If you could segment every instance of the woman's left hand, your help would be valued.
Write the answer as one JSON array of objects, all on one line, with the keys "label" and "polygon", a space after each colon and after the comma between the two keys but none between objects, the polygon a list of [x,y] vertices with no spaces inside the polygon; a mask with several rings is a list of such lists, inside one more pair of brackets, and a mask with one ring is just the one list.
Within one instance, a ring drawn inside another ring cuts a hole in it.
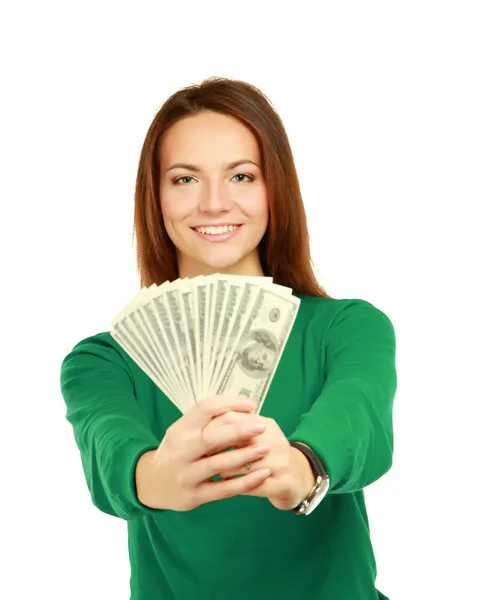
[{"label": "woman's left hand", "polygon": [[[315,483],[315,478],[308,460],[302,452],[292,447],[282,431],[274,419],[255,415],[256,422],[261,421],[266,427],[265,431],[254,438],[250,444],[261,445],[267,447],[267,453],[260,458],[251,463],[251,471],[263,468],[270,468],[271,474],[257,487],[244,495],[266,497],[273,506],[281,510],[290,510],[296,506],[305,499]],[[231,411],[223,414],[211,420],[204,429],[221,425],[236,425],[244,422],[254,415]],[[246,475],[248,471],[243,468],[242,472],[227,472],[217,474],[222,478],[227,478],[239,475]]]}]

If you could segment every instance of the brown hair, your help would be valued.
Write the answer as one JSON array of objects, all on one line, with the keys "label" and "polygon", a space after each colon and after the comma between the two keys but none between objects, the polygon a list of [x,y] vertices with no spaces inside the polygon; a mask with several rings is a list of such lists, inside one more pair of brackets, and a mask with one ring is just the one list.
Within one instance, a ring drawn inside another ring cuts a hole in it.
[{"label": "brown hair", "polygon": [[259,89],[245,82],[226,78],[214,77],[180,90],[169,97],[156,114],[149,128],[141,151],[135,190],[134,233],[137,243],[137,270],[140,275],[141,287],[178,278],[176,250],[166,231],[161,214],[160,193],[160,149],[162,137],[166,130],[182,118],[206,111],[213,111],[236,118],[254,134],[259,145],[261,160],[261,167],[265,181],[269,205],[269,219],[266,232],[259,245],[260,262],[265,275],[273,278],[274,283],[290,287],[295,293],[315,296],[330,297],[316,279],[310,254],[308,228],[299,183],[290,145],[283,123],[269,100]]}]

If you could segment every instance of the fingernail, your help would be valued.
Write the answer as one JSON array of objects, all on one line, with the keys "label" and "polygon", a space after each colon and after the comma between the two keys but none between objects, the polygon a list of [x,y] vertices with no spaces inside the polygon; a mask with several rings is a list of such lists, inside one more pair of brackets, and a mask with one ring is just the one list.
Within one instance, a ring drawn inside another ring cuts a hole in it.
[{"label": "fingernail", "polygon": [[256,453],[261,454],[266,453],[268,450],[267,446],[262,445],[255,447]]},{"label": "fingernail", "polygon": [[265,425],[261,424],[255,424],[257,425],[253,425],[252,430],[255,433],[261,433],[265,431],[266,427]]}]

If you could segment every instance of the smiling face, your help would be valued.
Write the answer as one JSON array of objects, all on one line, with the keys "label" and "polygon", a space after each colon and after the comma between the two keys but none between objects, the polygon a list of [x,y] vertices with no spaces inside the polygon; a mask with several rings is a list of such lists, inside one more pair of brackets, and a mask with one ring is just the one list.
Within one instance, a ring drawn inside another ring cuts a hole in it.
[{"label": "smiling face", "polygon": [[249,129],[233,117],[209,111],[182,119],[166,131],[161,143],[160,186],[161,208],[166,231],[177,249],[179,277],[190,277],[218,272],[245,275],[263,276],[257,247],[267,228],[269,210],[266,188],[260,166],[260,153],[256,138]]}]

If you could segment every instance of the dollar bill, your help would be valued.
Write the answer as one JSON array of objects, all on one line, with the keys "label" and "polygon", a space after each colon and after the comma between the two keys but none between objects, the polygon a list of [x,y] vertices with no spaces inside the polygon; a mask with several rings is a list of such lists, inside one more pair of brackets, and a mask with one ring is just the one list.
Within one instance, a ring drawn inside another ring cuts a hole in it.
[{"label": "dollar bill", "polygon": [[227,359],[226,367],[223,371],[217,390],[219,394],[228,393],[245,396],[254,401],[257,407],[256,412],[260,412],[270,384],[291,331],[298,311],[300,300],[295,296],[280,295],[267,289],[260,288],[250,313],[244,324],[238,340]]},{"label": "dollar bill", "polygon": [[213,293],[214,284],[212,278],[206,277],[195,286],[196,291],[194,295],[195,306],[197,310],[196,317],[196,338],[199,342],[199,372],[200,377],[199,394],[199,399],[203,398],[208,395],[208,378],[210,350],[209,341],[209,328],[210,304]]},{"label": "dollar bill", "polygon": [[216,378],[221,368],[225,355],[226,349],[229,345],[232,329],[234,325],[236,314],[238,314],[239,307],[242,296],[242,291],[246,284],[241,282],[236,283],[229,283],[228,286],[225,310],[222,322],[219,327],[219,332],[220,344],[218,345],[216,353],[212,361],[211,370],[209,373],[209,389],[214,393]]},{"label": "dollar bill", "polygon": [[138,302],[146,293],[142,291],[136,298],[127,305],[111,323],[114,330],[119,334],[118,337],[123,343],[128,342],[129,347],[134,349],[138,356],[142,358],[144,363],[148,365],[150,370],[156,373],[156,377],[163,379],[158,372],[158,366],[156,363],[156,358],[152,351],[149,341],[146,337],[145,332],[138,325],[135,319],[135,313]]},{"label": "dollar bill", "polygon": [[297,314],[300,301],[288,287],[274,284],[271,277],[251,277],[218,274],[181,279],[142,289],[111,322],[111,335],[124,350],[184,414],[199,400],[208,395],[228,393],[244,395],[254,400],[260,412]]},{"label": "dollar bill", "polygon": [[166,347],[166,357],[169,369],[173,373],[175,373],[177,381],[179,385],[179,392],[183,398],[183,402],[189,403],[193,402],[186,377],[182,367],[174,323],[170,313],[165,293],[152,298],[151,304],[162,330],[165,335]]},{"label": "dollar bill", "polygon": [[148,290],[140,303],[139,313],[148,331],[153,347],[155,348],[154,353],[158,361],[162,366],[164,378],[168,380],[169,384],[176,394],[177,404],[184,406],[189,406],[182,387],[182,380],[179,371],[178,366],[172,367],[172,363],[171,350],[168,335],[157,308],[156,300],[172,284],[168,283],[157,287],[153,287]]},{"label": "dollar bill", "polygon": [[189,282],[180,282],[172,287],[165,292],[166,304],[170,312],[169,316],[173,326],[172,336],[174,343],[173,351],[174,361],[177,361],[188,390],[189,400],[192,404],[196,402],[196,385],[194,382],[193,362],[190,353],[190,346],[187,337],[188,331],[187,329],[185,315],[182,309],[181,288],[189,285]]},{"label": "dollar bill", "polygon": [[197,352],[195,330],[195,318],[194,295],[194,282],[187,282],[181,286],[180,290],[181,296],[181,307],[186,338],[189,366],[194,387],[194,400],[197,401],[199,392],[199,381],[197,377],[197,366],[196,362]]},{"label": "dollar bill", "polygon": [[[136,296],[135,301],[130,302],[119,315],[111,321],[111,335],[117,342],[131,357],[138,365],[158,386],[162,388],[172,401],[177,405],[178,401],[176,390],[172,387],[163,364],[159,363],[159,358],[153,347],[151,340],[148,336],[147,330],[138,322],[139,314],[139,304],[145,297],[148,292],[145,288]],[[155,343],[158,338],[153,338]]]},{"label": "dollar bill", "polygon": [[256,295],[260,289],[257,284],[246,281],[242,285],[238,285],[239,293],[233,314],[227,323],[224,324],[224,331],[223,342],[218,351],[218,358],[212,372],[210,385],[213,394],[217,394],[219,377],[222,373],[226,364],[226,358],[231,352],[240,334],[243,321],[247,316],[254,301]]}]

